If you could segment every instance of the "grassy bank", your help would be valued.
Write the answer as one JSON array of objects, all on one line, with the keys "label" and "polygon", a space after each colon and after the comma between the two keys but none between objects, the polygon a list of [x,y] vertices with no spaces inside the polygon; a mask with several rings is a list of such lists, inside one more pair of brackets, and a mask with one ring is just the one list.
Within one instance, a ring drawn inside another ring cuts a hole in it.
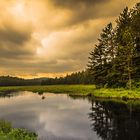
[{"label": "grassy bank", "polygon": [[95,90],[95,86],[91,85],[51,85],[47,86],[15,86],[11,87],[13,86],[7,87],[0,87],[0,92],[7,91],[25,91],[40,92],[44,92],[59,93],[77,94],[78,95],[87,95],[89,93],[93,92]]},{"label": "grassy bank", "polygon": [[0,140],[37,140],[37,134],[33,133],[34,132],[29,132],[29,131],[25,129],[15,128],[12,127],[11,123],[4,120],[0,120]]},{"label": "grassy bank", "polygon": [[7,91],[24,91],[41,92],[39,93],[43,92],[60,93],[66,93],[72,95],[79,96],[83,96],[92,95],[99,98],[113,98],[130,99],[140,99],[140,89],[130,90],[132,91],[121,88],[117,89],[107,89],[103,88],[99,89],[96,89],[94,85],[52,85],[48,86],[22,86],[4,87],[0,87],[0,92]]}]

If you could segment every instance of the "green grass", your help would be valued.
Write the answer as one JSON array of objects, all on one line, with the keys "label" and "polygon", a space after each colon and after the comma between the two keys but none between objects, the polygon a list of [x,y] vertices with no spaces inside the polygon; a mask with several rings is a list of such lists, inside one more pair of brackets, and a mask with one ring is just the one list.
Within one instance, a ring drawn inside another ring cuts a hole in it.
[{"label": "green grass", "polygon": [[124,88],[116,89],[107,89],[104,88],[100,89],[96,89],[93,94],[94,94],[94,96],[102,98],[114,98],[129,99],[140,99],[140,90],[136,89],[132,90],[122,89]]},{"label": "green grass", "polygon": [[0,140],[37,140],[37,134],[33,133],[35,132],[30,132],[27,130],[26,129],[14,128],[11,126],[11,123],[4,120],[0,120]]},{"label": "green grass", "polygon": [[93,92],[95,88],[95,86],[91,85],[50,85],[48,86],[15,86],[11,87],[13,86],[9,87],[0,87],[0,92],[7,91],[25,91],[40,92],[44,92],[59,93],[67,93],[72,94],[83,95],[87,95],[89,93]]},{"label": "green grass", "polygon": [[89,95],[89,93],[94,96],[100,98],[111,98],[128,99],[140,99],[140,89],[129,90],[121,88],[111,89],[102,88],[100,89],[96,89],[94,85],[51,85],[49,86],[22,86],[0,87],[0,92],[7,91],[29,91],[41,93],[42,92],[60,93],[63,93],[78,96],[85,96]]}]

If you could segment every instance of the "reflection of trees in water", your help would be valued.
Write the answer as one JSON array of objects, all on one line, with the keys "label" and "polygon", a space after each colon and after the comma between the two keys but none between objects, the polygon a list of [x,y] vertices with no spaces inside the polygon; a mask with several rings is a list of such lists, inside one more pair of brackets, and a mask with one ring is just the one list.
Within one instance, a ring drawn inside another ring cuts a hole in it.
[{"label": "reflection of trees in water", "polygon": [[75,100],[79,100],[77,99],[83,100],[87,100],[87,96],[75,95],[68,95],[69,98]]},{"label": "reflection of trees in water", "polygon": [[[18,91],[14,91],[8,90],[9,91],[4,91],[0,92],[0,98],[13,98],[13,97],[21,95],[21,94],[20,90],[18,93]],[[40,98],[43,100],[46,98],[43,92],[39,92],[37,93],[36,94],[42,97]],[[33,91],[32,93],[34,93]]]},{"label": "reflection of trees in water", "polygon": [[18,92],[16,92],[9,90],[7,91],[0,92],[0,98],[9,98],[14,97],[20,95],[20,93]]},{"label": "reflection of trees in water", "polygon": [[140,140],[140,108],[135,108],[130,105],[124,104],[126,103],[121,103],[110,101],[93,101],[93,100],[91,101],[92,105],[91,110],[89,114],[89,117],[92,123],[91,126],[93,130],[94,131],[96,132],[98,136],[102,138],[104,140]]}]

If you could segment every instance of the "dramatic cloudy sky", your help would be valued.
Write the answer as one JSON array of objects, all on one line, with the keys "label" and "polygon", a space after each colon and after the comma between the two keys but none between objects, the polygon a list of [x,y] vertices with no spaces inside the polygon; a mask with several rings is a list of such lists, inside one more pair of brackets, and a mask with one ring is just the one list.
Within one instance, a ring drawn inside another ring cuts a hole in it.
[{"label": "dramatic cloudy sky", "polygon": [[50,76],[48,77],[57,76],[61,76],[66,74],[84,69],[86,65],[88,58],[88,54],[94,46],[101,30],[106,24],[110,22],[114,22],[119,13],[123,10],[125,6],[133,7],[138,0],[0,0],[0,75],[7,75],[18,76],[26,78],[39,77]]}]

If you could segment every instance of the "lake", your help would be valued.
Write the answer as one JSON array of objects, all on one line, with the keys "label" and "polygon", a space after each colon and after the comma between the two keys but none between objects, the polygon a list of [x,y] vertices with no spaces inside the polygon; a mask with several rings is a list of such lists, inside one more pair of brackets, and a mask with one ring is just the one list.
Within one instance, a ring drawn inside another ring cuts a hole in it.
[{"label": "lake", "polygon": [[87,98],[75,97],[69,96],[65,94],[41,93],[37,94],[32,92],[18,92],[4,93],[0,95],[0,118],[11,122],[13,127],[24,128],[37,133],[40,140],[140,140],[140,101],[131,101],[127,102],[118,100],[98,100]]}]

